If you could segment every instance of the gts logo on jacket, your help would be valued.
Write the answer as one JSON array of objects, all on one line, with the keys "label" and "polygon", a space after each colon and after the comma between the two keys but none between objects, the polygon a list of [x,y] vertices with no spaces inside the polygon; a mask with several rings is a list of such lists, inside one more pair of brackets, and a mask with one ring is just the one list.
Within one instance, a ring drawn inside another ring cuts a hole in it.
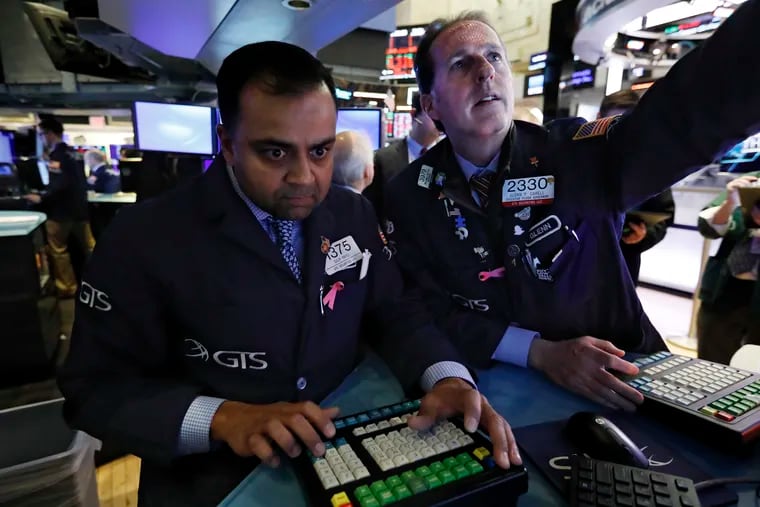
[{"label": "gts logo on jacket", "polygon": [[203,344],[193,339],[187,338],[184,340],[185,346],[185,356],[189,358],[199,358],[206,362],[211,357],[215,363],[221,366],[234,369],[240,369],[263,370],[267,368],[269,364],[262,358],[267,354],[263,352],[227,351],[221,350],[210,354],[207,348]]}]

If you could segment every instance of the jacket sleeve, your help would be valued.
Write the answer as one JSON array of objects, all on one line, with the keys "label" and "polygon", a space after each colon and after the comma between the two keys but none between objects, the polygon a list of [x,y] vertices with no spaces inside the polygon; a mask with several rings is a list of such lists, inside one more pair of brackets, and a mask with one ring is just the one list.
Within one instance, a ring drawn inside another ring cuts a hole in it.
[{"label": "jacket sleeve", "polygon": [[[707,220],[700,216],[697,225],[699,231],[705,238],[712,239],[726,238],[735,241],[743,237],[746,231],[746,227],[744,221],[744,215],[740,206],[732,212],[731,219],[732,226],[728,230],[725,235],[722,236],[716,232]],[[702,209],[706,209],[722,205],[725,201],[727,197],[727,193],[725,190]]]},{"label": "jacket sleeve", "polygon": [[[369,275],[370,279],[370,296],[364,326],[373,347],[388,364],[405,389],[409,391],[418,388],[421,377],[426,369],[436,363],[447,361],[452,361],[464,364],[460,354],[433,322],[430,314],[424,304],[404,299],[404,285],[401,274],[395,261],[389,254],[387,240],[373,217],[369,203],[365,202],[366,227],[375,232],[369,240],[371,256]],[[474,371],[470,374],[475,377]]]},{"label": "jacket sleeve", "polygon": [[612,126],[608,134],[608,167],[618,167],[618,183],[612,187],[618,189],[617,210],[623,212],[713,161],[737,143],[760,130],[760,93],[760,54],[757,50],[757,24],[760,17],[760,0],[748,0],[700,47],[692,51],[675,64],[668,74],[649,89],[631,113]]},{"label": "jacket sleeve", "polygon": [[176,456],[180,427],[186,411],[194,398],[201,393],[199,387],[180,381],[179,366],[171,363],[167,299],[162,294],[162,288],[145,267],[144,252],[135,246],[147,242],[140,236],[145,227],[134,220],[130,209],[119,214],[99,241],[86,269],[76,305],[76,317],[68,357],[59,375],[59,386],[65,397],[64,414],[70,424],[122,450],[155,460],[167,462]]},{"label": "jacket sleeve", "polygon": [[625,251],[637,253],[641,253],[650,249],[664,239],[668,228],[674,223],[675,205],[671,189],[668,189],[663,192],[649,199],[636,208],[641,211],[664,213],[670,214],[669,218],[656,224],[647,226],[647,233],[643,240],[635,244],[628,244],[621,242],[621,248]]},{"label": "jacket sleeve", "polygon": [[437,324],[468,362],[478,368],[490,366],[493,354],[504,335],[510,323],[507,319],[493,319],[479,313],[467,310],[454,302],[450,295],[436,279],[429,267],[433,263],[432,258],[433,253],[427,254],[414,236],[425,234],[414,215],[414,209],[398,191],[386,193],[386,212],[390,221],[394,223],[393,230],[388,236],[397,261],[405,278],[407,289],[403,298],[409,306],[425,306]]}]

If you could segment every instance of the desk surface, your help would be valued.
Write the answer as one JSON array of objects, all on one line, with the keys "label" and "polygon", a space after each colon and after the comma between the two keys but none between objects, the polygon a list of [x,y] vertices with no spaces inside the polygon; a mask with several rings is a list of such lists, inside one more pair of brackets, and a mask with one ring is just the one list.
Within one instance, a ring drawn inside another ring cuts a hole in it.
[{"label": "desk surface", "polygon": [[[496,409],[509,421],[513,428],[551,421],[566,419],[575,412],[584,410],[603,411],[600,406],[567,392],[556,386],[534,371],[507,365],[497,365],[491,369],[479,372],[479,387]],[[322,405],[337,404],[344,415],[396,402],[403,397],[402,391],[382,362],[371,359],[361,365]],[[275,470],[259,466],[221,503],[221,507],[263,507],[269,505],[287,505],[291,507],[308,507],[308,504],[291,468],[286,464]],[[677,449],[690,461],[715,477],[736,477],[750,475],[760,476],[760,461],[757,457],[741,460],[720,454],[688,437],[680,435],[672,428],[657,424],[658,432],[669,447]],[[519,499],[518,506],[566,505],[565,500],[530,460],[522,456],[529,472],[529,491]],[[754,490],[741,489],[739,506],[754,505]]]},{"label": "desk surface", "polygon": [[136,202],[137,198],[136,193],[126,192],[121,192],[110,194],[97,193],[90,191],[88,194],[88,202],[91,203],[125,204],[132,204]]},{"label": "desk surface", "polygon": [[30,233],[40,225],[46,221],[46,214],[38,212],[14,211],[0,211],[0,237],[24,236]]}]

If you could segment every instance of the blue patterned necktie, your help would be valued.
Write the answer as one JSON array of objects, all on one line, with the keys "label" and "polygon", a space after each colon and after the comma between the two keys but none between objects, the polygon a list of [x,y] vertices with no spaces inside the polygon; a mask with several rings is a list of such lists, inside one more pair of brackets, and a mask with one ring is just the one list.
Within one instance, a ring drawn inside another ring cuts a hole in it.
[{"label": "blue patterned necktie", "polygon": [[481,208],[487,208],[488,206],[490,186],[495,173],[488,171],[483,171],[477,175],[472,176],[470,180],[470,185],[472,189],[476,194],[479,197]]},{"label": "blue patterned necktie", "polygon": [[272,229],[275,233],[277,245],[284,259],[299,283],[302,281],[301,271],[293,242],[294,231],[296,222],[292,220],[278,219],[273,217],[269,217],[269,222]]}]

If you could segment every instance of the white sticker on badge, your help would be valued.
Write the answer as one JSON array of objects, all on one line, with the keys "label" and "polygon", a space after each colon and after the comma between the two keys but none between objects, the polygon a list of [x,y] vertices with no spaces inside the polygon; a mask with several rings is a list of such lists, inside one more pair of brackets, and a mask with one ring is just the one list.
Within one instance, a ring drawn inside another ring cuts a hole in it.
[{"label": "white sticker on badge", "polygon": [[363,254],[355,241],[351,235],[350,235],[335,241],[332,241],[326,257],[325,271],[328,276],[338,272],[355,266],[357,262],[363,258]]},{"label": "white sticker on badge", "polygon": [[554,191],[555,177],[550,175],[511,179],[505,180],[502,191],[502,207],[510,207],[540,205],[551,204],[554,199]]},{"label": "white sticker on badge", "polygon": [[418,178],[418,186],[429,189],[433,180],[433,167],[426,165],[422,165]]}]

